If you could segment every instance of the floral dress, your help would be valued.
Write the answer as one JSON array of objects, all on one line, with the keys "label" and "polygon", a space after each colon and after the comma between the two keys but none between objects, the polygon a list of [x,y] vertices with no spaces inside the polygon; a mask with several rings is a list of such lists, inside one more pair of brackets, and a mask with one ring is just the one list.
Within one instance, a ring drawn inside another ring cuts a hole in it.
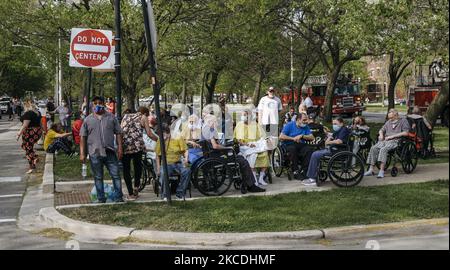
[{"label": "floral dress", "polygon": [[144,151],[145,149],[145,145],[143,137],[143,128],[141,122],[142,114],[138,112],[138,113],[124,115],[124,117],[121,123],[121,127],[123,131],[123,148],[124,154],[132,154]]}]

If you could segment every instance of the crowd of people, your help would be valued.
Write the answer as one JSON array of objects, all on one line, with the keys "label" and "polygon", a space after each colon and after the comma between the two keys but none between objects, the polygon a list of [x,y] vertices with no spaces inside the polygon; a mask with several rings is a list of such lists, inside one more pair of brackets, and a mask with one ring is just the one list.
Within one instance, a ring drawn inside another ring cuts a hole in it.
[{"label": "crowd of people", "polygon": [[[175,196],[179,199],[184,199],[190,181],[192,165],[203,155],[202,143],[206,142],[211,150],[210,157],[218,157],[222,155],[228,133],[239,147],[239,154],[234,157],[242,177],[241,192],[264,192],[267,185],[266,177],[269,172],[271,151],[275,148],[268,147],[268,138],[276,139],[270,143],[276,146],[279,140],[281,145],[285,146],[290,162],[290,174],[306,186],[316,185],[321,157],[331,154],[330,146],[347,145],[353,130],[369,132],[369,128],[362,116],[354,118],[352,124],[347,126],[342,118],[338,117],[333,120],[332,132],[322,124],[312,101],[308,95],[303,95],[303,101],[297,111],[292,106],[285,115],[283,126],[279,129],[279,116],[282,110],[281,100],[276,96],[276,88],[270,87],[255,109],[241,111],[237,118],[236,125],[232,124],[231,134],[227,127],[233,119],[226,109],[224,100],[220,100],[221,116],[205,110],[200,116],[194,113],[174,113],[170,110],[160,109],[161,118],[157,119],[153,108],[141,107],[136,110],[127,108],[120,122],[115,114],[115,103],[111,98],[106,101],[101,97],[96,96],[89,102],[85,99],[79,111],[74,113],[74,120],[71,122],[72,112],[65,101],[57,108],[50,97],[46,106],[46,127],[42,127],[41,114],[31,101],[24,102],[24,112],[21,118],[23,124],[16,138],[22,137],[22,145],[29,163],[29,174],[35,170],[38,159],[33,146],[45,132],[44,148],[48,153],[63,152],[69,156],[79,155],[81,162],[86,163],[89,159],[99,202],[106,202],[103,180],[103,171],[106,166],[113,181],[114,191],[114,201],[135,200],[139,197],[139,188],[142,175],[142,159],[145,155],[154,164],[155,172],[161,182],[164,177],[164,171],[161,166],[161,146],[158,135],[158,120],[162,127],[161,133],[164,137],[166,158],[169,176],[176,172],[180,177]],[[407,135],[412,126],[406,118],[401,118],[396,110],[392,108],[388,115],[389,119],[379,131],[378,142],[371,148],[366,162],[371,167],[365,172],[365,176],[375,175],[375,163],[381,163],[377,178],[383,178],[388,151],[397,146],[400,138]],[[318,130],[325,135],[324,149],[318,150],[314,149],[309,142],[316,140],[313,130]],[[427,128],[432,128],[416,109],[410,116],[411,120],[423,119]],[[128,194],[122,195],[121,169]],[[162,198],[167,199],[170,191],[162,189]],[[59,114],[59,123],[55,123],[55,114]]]}]

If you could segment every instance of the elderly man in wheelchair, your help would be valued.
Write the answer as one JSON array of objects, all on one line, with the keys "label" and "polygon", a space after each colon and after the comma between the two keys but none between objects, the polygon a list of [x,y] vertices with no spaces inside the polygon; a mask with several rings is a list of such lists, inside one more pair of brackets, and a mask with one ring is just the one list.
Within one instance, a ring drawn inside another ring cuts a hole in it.
[{"label": "elderly man in wheelchair", "polygon": [[202,128],[202,139],[200,142],[202,146],[203,158],[196,163],[192,165],[192,176],[194,184],[201,193],[209,196],[214,195],[220,195],[226,192],[233,182],[236,189],[240,189],[243,194],[249,192],[265,192],[265,190],[256,185],[256,180],[248,161],[242,156],[237,154],[234,148],[219,144],[219,134],[217,128],[217,118],[213,115],[206,115],[204,118],[204,124]]},{"label": "elderly man in wheelchair", "polygon": [[[370,165],[369,170],[363,175],[367,176],[371,176],[375,175],[374,170],[375,165],[379,162],[379,172],[376,178],[384,178],[385,169],[386,169],[390,154],[396,154],[398,146],[402,146],[402,152],[398,157],[404,162],[408,162],[409,158],[408,157],[412,152],[416,152],[414,145],[413,143],[410,153],[406,153],[411,146],[410,144],[407,144],[405,149],[403,142],[407,138],[410,127],[407,119],[400,119],[398,111],[394,109],[390,109],[388,113],[388,120],[380,130],[379,133],[378,141],[375,145],[371,147],[367,160],[367,164]],[[396,176],[396,168],[390,173],[394,176]],[[410,172],[415,169],[415,164],[414,167]]]},{"label": "elderly man in wheelchair", "polygon": [[[181,200],[185,199],[186,190],[188,189],[190,181],[190,171],[188,167],[188,150],[185,142],[180,136],[172,138],[171,133],[170,127],[168,125],[164,124],[162,129],[165,142],[166,158],[168,170],[168,176],[170,177],[175,173],[181,176],[180,182],[178,184],[176,190],[176,198]],[[156,157],[156,174],[160,176],[160,185],[162,189],[161,193],[163,200],[167,200],[170,190],[164,190],[164,185],[162,185],[162,180],[164,176],[164,170],[161,170],[160,159],[161,154],[161,150],[160,143],[158,142],[155,149]],[[180,156],[183,156],[184,158],[180,160]]]},{"label": "elderly man in wheelchair", "polygon": [[339,146],[344,145],[344,149],[348,142],[351,131],[346,127],[344,125],[344,120],[340,117],[333,120],[333,134],[330,134],[325,142],[325,149],[315,151],[312,154],[308,168],[307,175],[308,179],[302,181],[302,184],[308,186],[316,186],[319,171],[320,161],[323,157],[332,155],[332,146],[339,149]]},{"label": "elderly man in wheelchair", "polygon": [[[304,180],[306,177],[304,170],[308,167],[310,157],[313,150],[311,146],[306,143],[309,141],[313,141],[314,137],[311,130],[308,125],[308,116],[304,113],[300,113],[295,122],[293,120],[285,125],[280,135],[280,139],[282,142],[282,146],[285,147],[290,163],[290,170],[289,177],[290,179],[292,174],[294,178],[298,180]],[[299,162],[301,158],[301,166],[302,170],[299,170]]]}]

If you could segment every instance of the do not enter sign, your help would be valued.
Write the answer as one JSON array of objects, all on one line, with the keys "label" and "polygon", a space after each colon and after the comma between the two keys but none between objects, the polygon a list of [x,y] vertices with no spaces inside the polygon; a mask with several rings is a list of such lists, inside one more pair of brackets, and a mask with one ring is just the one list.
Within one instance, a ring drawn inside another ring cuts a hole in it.
[{"label": "do not enter sign", "polygon": [[70,54],[69,65],[73,67],[83,67],[97,69],[114,69],[114,61],[112,45],[112,31],[102,30],[87,29],[73,28],[71,35]]}]

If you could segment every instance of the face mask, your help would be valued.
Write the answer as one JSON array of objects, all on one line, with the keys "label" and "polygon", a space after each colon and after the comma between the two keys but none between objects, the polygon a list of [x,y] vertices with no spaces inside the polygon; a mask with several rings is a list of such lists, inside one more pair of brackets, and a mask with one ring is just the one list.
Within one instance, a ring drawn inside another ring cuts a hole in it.
[{"label": "face mask", "polygon": [[247,120],[247,116],[241,116],[241,121],[246,121]]},{"label": "face mask", "polygon": [[337,125],[333,125],[333,130],[337,132],[338,131],[341,129],[341,126]]},{"label": "face mask", "polygon": [[95,105],[94,110],[94,112],[98,114],[99,113],[103,112],[105,108],[103,105]]},{"label": "face mask", "polygon": [[302,128],[306,127],[307,124],[301,123],[300,126]]},{"label": "face mask", "polygon": [[188,124],[188,129],[194,129],[194,125],[192,124]]}]

